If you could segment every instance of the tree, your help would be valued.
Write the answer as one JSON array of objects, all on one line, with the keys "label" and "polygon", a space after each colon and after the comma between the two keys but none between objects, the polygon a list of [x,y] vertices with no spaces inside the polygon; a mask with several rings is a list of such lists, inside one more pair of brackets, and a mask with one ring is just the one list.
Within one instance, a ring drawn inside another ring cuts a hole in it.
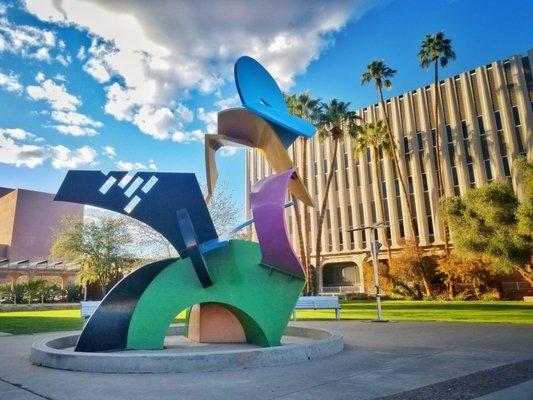
[{"label": "tree", "polygon": [[[413,239],[406,242],[401,252],[394,258],[390,269],[390,273],[395,283],[404,282],[404,286],[407,286],[406,283],[413,283],[417,287],[421,281],[424,289],[425,295],[429,297],[433,295],[431,286],[431,282],[434,277],[436,268],[436,263],[434,258],[426,256],[423,251]],[[415,293],[420,292],[420,288],[416,288]]]},{"label": "tree", "polygon": [[333,143],[333,150],[331,162],[329,168],[323,200],[320,208],[317,227],[316,248],[316,268],[321,267],[321,249],[322,243],[321,239],[323,224],[325,216],[330,187],[335,171],[336,159],[338,148],[338,144],[347,136],[354,138],[361,129],[361,126],[355,123],[359,118],[354,112],[348,111],[349,103],[344,102],[333,99],[328,103],[322,103],[322,111],[319,118],[319,122],[317,127],[318,131],[319,139],[323,141],[329,138]]},{"label": "tree", "polygon": [[[381,171],[379,159],[379,155],[380,151],[384,153],[390,153],[390,143],[386,128],[384,125],[382,120],[375,121],[377,122],[364,123],[361,131],[354,141],[354,146],[356,154],[361,154],[370,149],[373,163],[374,179],[378,189],[378,199],[377,203],[380,209],[381,219],[382,217],[384,223],[385,216],[381,183],[382,183]],[[388,236],[386,227],[384,225],[382,228],[388,255],[388,260],[390,263],[392,259],[390,241]]]},{"label": "tree", "polygon": [[519,272],[529,283],[533,285],[533,270],[531,266],[532,238],[531,233],[519,228],[520,224],[519,220],[520,216],[519,210],[521,206],[510,184],[506,181],[495,181],[477,188],[469,190],[464,197],[455,196],[443,200],[441,204],[443,215],[451,231],[455,251],[462,256],[489,257],[491,269],[494,273],[511,273],[515,271]]},{"label": "tree", "polygon": [[[312,286],[308,281],[312,281],[311,276],[312,275],[310,257],[311,248],[310,227],[310,215],[307,204],[303,205],[303,212],[304,216],[303,225],[303,234],[300,215],[296,199],[293,196],[300,249],[300,255],[306,271],[307,281],[307,295],[311,294],[310,290]],[[308,121],[316,125],[318,122],[321,109],[321,98],[313,99],[308,91],[297,95],[285,95],[290,113]],[[308,183],[307,170],[307,138],[303,136],[299,140],[301,141],[302,177],[304,184]]]},{"label": "tree", "polygon": [[[155,260],[168,258],[179,257],[177,252],[172,245],[166,238],[149,226],[142,222],[124,215],[97,208],[89,207],[86,210],[85,220],[90,221],[97,221],[102,218],[109,217],[117,218],[122,220],[130,236],[130,240],[127,246],[127,251],[134,256],[141,259]],[[218,183],[216,190],[207,206],[218,234],[223,237],[240,222],[241,210],[234,200],[230,191],[225,183]],[[234,237],[244,238],[244,234],[240,232]],[[201,185],[202,189],[205,195],[206,189],[205,185]]]},{"label": "tree", "polygon": [[484,287],[488,286],[488,282],[492,277],[490,269],[490,261],[483,257],[464,257],[456,255],[452,252],[449,257],[439,258],[438,263],[437,272],[443,275],[450,299],[453,300],[455,293],[455,286],[459,283],[469,284],[472,288],[476,299],[481,299],[482,291]]},{"label": "tree", "polygon": [[82,268],[79,274],[79,278],[86,283],[97,282],[100,286],[104,297],[110,284],[133,265],[132,259],[128,250],[128,246],[131,242],[131,236],[123,219],[105,216],[98,219],[84,223],[83,218],[71,217],[64,219],[61,229],[56,233],[56,240],[52,247],[52,256],[63,260],[80,264]]},{"label": "tree", "polygon": [[[421,66],[427,69],[430,65],[434,66],[434,99],[435,137],[438,188],[439,199],[444,198],[444,189],[442,157],[441,153],[440,140],[439,112],[440,106],[439,63],[443,69],[446,67],[449,61],[457,58],[451,46],[451,40],[445,37],[444,32],[439,32],[433,35],[427,35],[421,44],[420,50],[418,54]],[[449,244],[447,228],[444,223],[444,235],[446,256],[449,256]]]},{"label": "tree", "polygon": [[381,105],[385,119],[389,141],[391,148],[391,152],[393,164],[398,179],[399,179],[402,190],[407,203],[407,208],[409,224],[415,245],[418,245],[418,243],[415,232],[414,220],[412,212],[410,199],[405,180],[400,168],[397,146],[392,134],[390,119],[383,95],[383,88],[390,89],[392,86],[391,77],[392,79],[397,71],[387,66],[384,61],[376,60],[367,66],[367,70],[362,75],[362,84],[374,81],[377,92],[378,90]]}]

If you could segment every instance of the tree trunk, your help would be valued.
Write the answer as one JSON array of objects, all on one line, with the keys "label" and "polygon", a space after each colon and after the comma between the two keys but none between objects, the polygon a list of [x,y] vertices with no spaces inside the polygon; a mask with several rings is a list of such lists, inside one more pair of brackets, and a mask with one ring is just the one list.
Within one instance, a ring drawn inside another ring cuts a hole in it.
[{"label": "tree trunk", "polygon": [[[440,88],[438,74],[438,59],[434,61],[435,97],[435,129],[436,161],[438,170],[437,175],[438,187],[439,207],[440,209],[440,201],[444,196],[444,183],[442,169],[442,162],[440,140],[439,110],[440,100]],[[449,252],[448,229],[442,217],[439,209],[437,214],[440,219],[443,232],[445,248],[445,257],[448,258]]]},{"label": "tree trunk", "polygon": [[[293,194],[291,197],[294,204],[293,206],[294,208],[297,232],[300,259],[305,269],[306,264],[305,249],[303,233],[302,228],[302,222],[300,212],[300,208],[298,202],[299,201]],[[292,149],[293,157],[293,162],[295,166],[295,169],[298,173],[298,167],[296,163],[296,159],[295,144],[294,144]]]},{"label": "tree trunk", "polygon": [[422,280],[426,296],[430,297],[433,293],[432,292],[431,285],[425,273],[422,273]]},{"label": "tree trunk", "polygon": [[334,139],[333,142],[334,145],[333,150],[332,159],[328,173],[327,181],[318,221],[317,233],[316,246],[316,263],[315,267],[318,274],[321,272],[320,265],[321,267],[321,240],[322,230],[328,198],[329,191],[333,177],[337,151],[338,147],[338,139]]},{"label": "tree trunk", "polygon": [[518,271],[525,280],[533,287],[533,269],[530,265],[527,265],[523,266],[519,266],[517,269]]},{"label": "tree trunk", "polygon": [[[372,147],[371,150],[372,154],[372,158],[374,162],[374,166],[375,178],[377,184],[378,190],[378,196],[379,198],[377,202],[379,204],[381,216],[384,220],[382,222],[386,223],[385,218],[381,181],[380,165],[378,153],[378,149],[376,147]],[[382,228],[383,232],[383,236],[385,240],[385,245],[387,249],[388,259],[389,265],[391,265],[392,256],[391,254],[390,241],[387,234],[387,229],[384,225]]]},{"label": "tree trunk", "polygon": [[100,285],[102,294],[102,298],[104,298],[105,297],[107,292],[106,287],[106,285],[102,282],[100,282]]},{"label": "tree trunk", "polygon": [[406,199],[408,216],[414,243],[418,248],[418,239],[416,235],[416,231],[414,226],[413,217],[410,198],[405,181],[400,169],[398,158],[396,143],[392,135],[392,130],[391,132],[389,117],[383,95],[382,89],[383,88],[379,87],[379,92],[381,103],[382,108],[385,116],[385,120],[387,128],[388,137],[391,145],[391,152],[393,156],[393,164],[396,171],[397,176],[400,182],[404,195]]},{"label": "tree trunk", "polygon": [[300,209],[298,201],[300,201],[292,194],[292,198],[295,215],[298,239],[299,251],[301,262],[305,270],[306,262],[304,239],[302,228],[302,222],[300,213]]},{"label": "tree trunk", "polygon": [[[307,204],[303,204],[304,213],[304,217],[303,224],[304,228],[305,244],[305,257],[306,263],[305,267],[307,279],[307,293],[308,295],[312,294],[314,282],[313,283],[312,275],[311,266],[310,268],[311,260],[310,256],[311,250],[310,225],[310,219],[309,210]],[[302,177],[304,184],[309,191],[307,184],[308,180],[307,165],[307,139],[302,138],[302,164],[303,166]]]}]

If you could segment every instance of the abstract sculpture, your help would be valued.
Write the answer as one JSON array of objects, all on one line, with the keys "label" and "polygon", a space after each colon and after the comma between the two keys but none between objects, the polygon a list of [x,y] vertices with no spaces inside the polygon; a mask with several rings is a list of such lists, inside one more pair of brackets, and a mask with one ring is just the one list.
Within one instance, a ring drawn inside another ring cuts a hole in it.
[{"label": "abstract sculpture", "polygon": [[300,201],[313,205],[313,200],[295,171],[286,149],[299,135],[309,137],[314,134],[314,126],[289,114],[281,92],[273,79],[261,65],[249,57],[242,57],[236,63],[235,76],[240,97],[245,108],[225,110],[219,113],[219,134],[206,136],[206,164],[209,194],[213,193],[217,177],[214,155],[217,149],[228,142],[261,149],[277,174],[262,180],[252,186],[250,195],[253,220],[259,243],[240,240],[223,240],[219,238],[194,174],[176,173],[69,171],[56,196],[56,200],[88,204],[125,214],[144,222],[162,234],[178,251],[180,258],[165,259],[142,266],[125,277],[110,290],[87,323],[74,350],[90,352],[129,349],[161,349],[169,325],[180,310],[189,309],[187,321],[190,338],[203,341],[245,341],[262,346],[278,346],[292,311],[305,282],[305,271],[290,243],[284,220],[285,199],[288,190]]}]

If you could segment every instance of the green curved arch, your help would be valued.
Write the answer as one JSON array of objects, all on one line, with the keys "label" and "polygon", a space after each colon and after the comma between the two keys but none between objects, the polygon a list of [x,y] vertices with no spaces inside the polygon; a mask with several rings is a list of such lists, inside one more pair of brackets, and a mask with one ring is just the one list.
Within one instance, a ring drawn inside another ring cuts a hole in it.
[{"label": "green curved arch", "polygon": [[162,349],[167,329],[178,312],[195,304],[206,303],[219,303],[232,311],[241,322],[248,342],[267,347],[279,345],[285,328],[304,284],[304,280],[260,265],[261,255],[259,245],[253,242],[232,240],[228,246],[211,251],[204,256],[214,283],[211,287],[203,288],[199,282],[189,259],[178,260],[168,266],[158,274],[141,296],[135,309],[129,326],[127,344],[129,349]]}]

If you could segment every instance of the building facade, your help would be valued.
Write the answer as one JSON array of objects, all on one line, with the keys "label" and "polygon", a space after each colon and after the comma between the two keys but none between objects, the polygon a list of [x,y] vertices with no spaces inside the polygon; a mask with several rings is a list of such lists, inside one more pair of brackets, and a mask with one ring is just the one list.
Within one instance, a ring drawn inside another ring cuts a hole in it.
[{"label": "building facade", "polygon": [[[520,156],[532,157],[533,143],[533,49],[526,54],[491,63],[443,80],[440,84],[439,134],[442,159],[444,191],[446,195],[463,195],[470,188],[501,178],[513,179],[513,161]],[[364,288],[363,264],[370,256],[371,239],[368,231],[350,232],[351,228],[369,226],[379,221],[388,222],[387,232],[393,252],[400,250],[411,224],[407,223],[407,201],[401,189],[389,155],[380,154],[373,160],[369,151],[358,155],[354,153],[351,138],[346,138],[339,146],[323,229],[322,240],[323,265],[318,272],[319,291],[323,293],[366,292],[371,288]],[[401,174],[406,177],[416,233],[421,246],[432,252],[441,252],[444,245],[444,232],[437,215],[438,199],[434,115],[435,87],[431,84],[386,100],[386,105],[399,156]],[[307,165],[301,166],[302,141],[297,141],[290,151],[301,176],[305,166],[307,174],[306,184],[317,205],[322,201],[328,169],[331,165],[332,145],[330,140],[320,142],[315,138],[306,142],[308,158]],[[256,148],[246,152],[246,194],[252,184],[273,172]],[[356,111],[367,122],[385,119],[381,104],[374,104]],[[311,255],[315,254],[318,208],[310,209]],[[288,229],[294,245],[298,249],[295,209],[287,209]],[[379,184],[381,186],[384,208],[383,216],[377,204]],[[383,182],[376,182],[374,165],[378,162]],[[384,243],[383,231],[379,231],[379,240]],[[250,215],[247,198],[245,208]],[[381,257],[386,258],[386,251],[382,251]],[[303,220],[303,206],[299,208]]]},{"label": "building facade", "polygon": [[27,260],[32,263],[49,259],[51,247],[54,241],[54,233],[60,226],[62,218],[66,216],[74,216],[83,217],[84,206],[79,204],[63,202],[55,202],[53,194],[21,189],[0,188],[0,259],[5,264]]}]

